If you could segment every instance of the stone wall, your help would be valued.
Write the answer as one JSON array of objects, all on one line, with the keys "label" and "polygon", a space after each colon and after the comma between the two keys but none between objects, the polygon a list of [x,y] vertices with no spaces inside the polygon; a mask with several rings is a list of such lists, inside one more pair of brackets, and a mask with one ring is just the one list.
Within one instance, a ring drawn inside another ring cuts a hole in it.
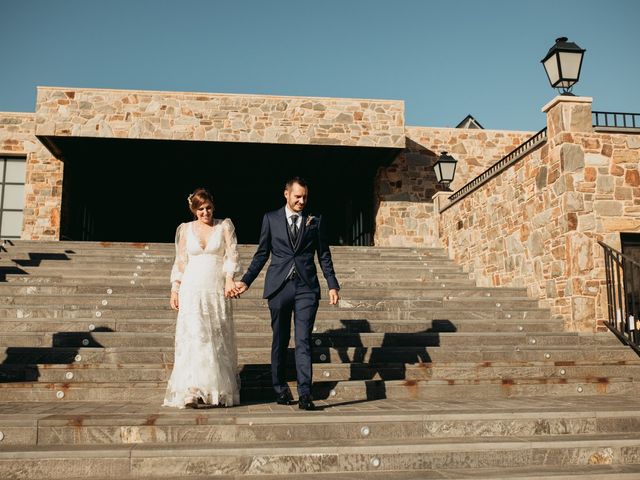
[{"label": "stone wall", "polygon": [[31,113],[0,113],[0,154],[7,155],[18,155],[27,157],[26,168],[24,214],[22,238],[38,240],[57,240],[59,232],[60,209],[62,193],[63,163],[51,155],[35,136],[35,115]]},{"label": "stone wall", "polygon": [[37,98],[37,134],[41,136],[75,136],[158,139],[203,140],[226,142],[236,142],[386,147],[404,148],[404,103],[400,101],[356,99],[217,94],[94,89],[74,89],[39,87]]},{"label": "stone wall", "polygon": [[620,232],[640,232],[640,135],[593,133],[591,126],[590,99],[573,99],[561,99],[547,106],[549,138],[547,144],[528,155],[513,166],[443,212],[440,218],[440,236],[453,258],[474,274],[479,285],[528,287],[529,294],[551,309],[553,314],[564,319],[566,330],[583,331],[601,329],[606,313],[605,277],[602,250],[596,241],[601,240],[616,248],[620,247]]},{"label": "stone wall", "polygon": [[0,112],[0,155],[26,155],[31,152],[35,151],[40,147],[40,143],[35,136],[35,115],[32,113],[18,113]]},{"label": "stone wall", "polygon": [[437,216],[434,218],[432,197],[440,188],[437,184],[433,166],[442,150],[451,153],[458,161],[455,178],[451,188],[456,190],[475,177],[531,136],[533,132],[515,132],[468,129],[412,127],[406,127],[406,149],[400,153],[390,166],[380,169],[376,181],[376,196],[377,206],[375,244],[381,246],[435,246],[440,244],[437,226]]}]

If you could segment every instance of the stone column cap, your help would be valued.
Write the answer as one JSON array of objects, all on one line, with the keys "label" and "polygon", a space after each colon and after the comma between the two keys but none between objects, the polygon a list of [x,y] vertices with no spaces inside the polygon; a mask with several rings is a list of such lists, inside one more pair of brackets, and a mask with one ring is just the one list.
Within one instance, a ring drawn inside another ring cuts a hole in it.
[{"label": "stone column cap", "polygon": [[433,200],[443,197],[446,199],[447,199],[455,192],[451,191],[437,191],[432,197]]},{"label": "stone column cap", "polygon": [[546,113],[552,108],[560,103],[593,103],[593,97],[582,97],[567,95],[558,95],[553,99],[545,105],[543,106],[541,112]]}]

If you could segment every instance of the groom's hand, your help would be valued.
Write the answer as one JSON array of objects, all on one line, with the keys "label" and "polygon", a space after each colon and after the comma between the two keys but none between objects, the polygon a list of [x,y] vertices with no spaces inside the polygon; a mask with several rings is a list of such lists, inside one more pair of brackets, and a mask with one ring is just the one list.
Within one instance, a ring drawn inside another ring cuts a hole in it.
[{"label": "groom's hand", "polygon": [[243,282],[241,281],[239,282],[235,282],[235,285],[238,296],[248,290],[248,286]]},{"label": "groom's hand", "polygon": [[337,289],[330,289],[329,292],[329,304],[331,305],[335,305],[338,303],[339,299],[339,294]]}]

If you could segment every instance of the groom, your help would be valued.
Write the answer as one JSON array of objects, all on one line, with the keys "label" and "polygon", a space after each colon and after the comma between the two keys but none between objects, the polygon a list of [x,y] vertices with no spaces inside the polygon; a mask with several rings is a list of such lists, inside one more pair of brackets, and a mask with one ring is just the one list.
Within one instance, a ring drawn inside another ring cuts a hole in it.
[{"label": "groom", "polygon": [[286,203],[283,208],[264,214],[258,248],[246,273],[236,285],[238,294],[245,292],[261,271],[271,254],[272,259],[266,274],[263,298],[268,299],[273,334],[271,358],[272,383],[277,395],[277,404],[292,405],[293,399],[286,381],[286,366],[292,314],[294,318],[295,334],[295,358],[300,409],[315,410],[311,395],[312,374],[311,335],[320,297],[320,288],[314,258],[316,252],[324,276],[329,286],[329,304],[336,305],[339,299],[339,285],[334,272],[331,255],[322,223],[322,218],[307,215],[303,213],[308,197],[308,186],[302,178],[294,177],[286,183],[284,193]]}]

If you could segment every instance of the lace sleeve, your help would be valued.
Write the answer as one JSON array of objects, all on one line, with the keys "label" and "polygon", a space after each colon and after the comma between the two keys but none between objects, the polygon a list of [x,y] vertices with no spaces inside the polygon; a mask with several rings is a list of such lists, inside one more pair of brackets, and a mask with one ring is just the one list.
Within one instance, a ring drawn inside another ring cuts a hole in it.
[{"label": "lace sleeve", "polygon": [[170,280],[172,287],[172,291],[178,291],[188,259],[186,248],[186,224],[182,223],[178,227],[176,231],[175,243],[176,251],[175,258],[171,273]]},{"label": "lace sleeve", "polygon": [[228,218],[223,221],[223,226],[225,245],[225,251],[223,267],[223,271],[227,277],[233,278],[234,274],[240,271],[239,258],[237,250],[237,238],[235,232],[235,228],[230,218]]}]

